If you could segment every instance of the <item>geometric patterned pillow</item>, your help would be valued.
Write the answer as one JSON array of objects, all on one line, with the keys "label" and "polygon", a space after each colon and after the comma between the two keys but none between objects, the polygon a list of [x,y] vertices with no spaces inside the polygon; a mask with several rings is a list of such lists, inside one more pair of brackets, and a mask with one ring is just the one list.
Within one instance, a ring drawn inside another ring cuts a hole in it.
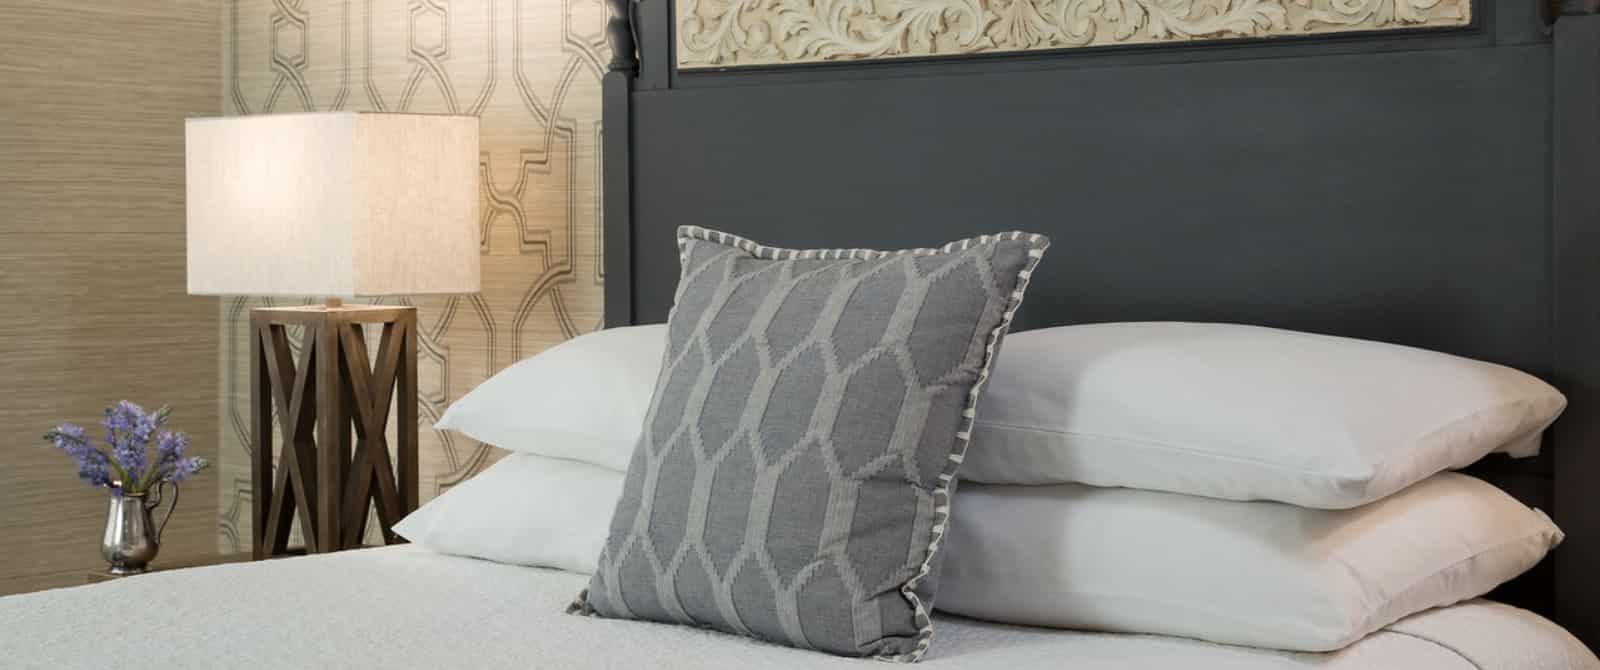
[{"label": "geometric patterned pillow", "polygon": [[915,662],[929,647],[940,541],[945,536],[957,469],[967,446],[976,405],[996,353],[1048,241],[1040,235],[1007,233],[958,241],[939,248],[898,251],[778,249],[694,226],[678,229],[682,271],[668,327],[668,347],[640,442],[634,454],[596,574],[571,609],[578,613],[695,625],[836,654]]}]

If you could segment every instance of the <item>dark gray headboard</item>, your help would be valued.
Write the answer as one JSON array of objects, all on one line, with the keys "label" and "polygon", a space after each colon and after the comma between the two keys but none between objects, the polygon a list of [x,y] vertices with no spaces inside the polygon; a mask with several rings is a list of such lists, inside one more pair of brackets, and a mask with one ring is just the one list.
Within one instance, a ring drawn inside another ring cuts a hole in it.
[{"label": "dark gray headboard", "polygon": [[1549,562],[1498,592],[1498,597],[1548,614],[1595,647],[1600,642],[1600,510],[1589,480],[1600,475],[1600,79],[1600,16],[1564,15],[1548,27],[1535,0],[1479,0],[1475,24],[1459,31],[1109,49],[918,62],[834,64],[716,72],[677,72],[671,65],[671,19],[666,0],[635,4],[633,32],[620,9],[611,29],[617,55],[604,90],[606,307],[608,324],[659,322],[667,316],[677,275],[673,230],[684,223],[722,229],[776,245],[891,248],[932,245],[983,232],[1019,229],[1048,233],[1056,243],[1035,278],[1017,327],[1123,320],[1196,320],[1242,322],[1404,343],[1508,364],[1539,374],[1561,387],[1572,401],[1541,457],[1519,462],[1493,458],[1474,470],[1529,503],[1551,511],[1570,538]]}]

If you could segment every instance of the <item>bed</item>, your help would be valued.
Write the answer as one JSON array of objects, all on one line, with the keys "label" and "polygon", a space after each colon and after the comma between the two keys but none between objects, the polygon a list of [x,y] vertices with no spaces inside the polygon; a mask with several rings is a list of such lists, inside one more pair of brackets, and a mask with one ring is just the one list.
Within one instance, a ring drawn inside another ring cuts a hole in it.
[{"label": "bed", "polygon": [[610,33],[619,44],[637,38],[638,58],[618,57],[604,82],[605,314],[610,326],[662,322],[671,307],[679,260],[668,253],[677,225],[725,230],[775,246],[896,248],[939,243],[985,229],[1021,228],[1051,236],[1050,258],[1033,277],[1013,330],[1098,322],[1172,320],[1253,324],[1404,344],[1510,365],[1549,380],[1571,400],[1536,459],[1489,458],[1468,471],[1553,516],[1568,537],[1551,558],[1490,596],[1537,613],[1600,648],[1600,513],[1590,482],[1600,470],[1600,311],[1594,308],[1600,277],[1600,188],[1600,17],[1571,6],[1565,16],[1542,15],[1540,2],[1480,0],[1471,25],[1449,31],[1079,49],[1053,53],[686,70],[676,69],[671,3],[638,3],[630,25],[619,8]]},{"label": "bed", "polygon": [[[583,575],[447,556],[412,545],[160,573],[98,585],[14,596],[0,601],[0,647],[7,650],[6,668],[98,668],[109,655],[139,659],[142,667],[180,668],[355,667],[415,668],[708,669],[861,667],[869,661],[836,658],[685,627],[594,619],[563,614],[564,607],[588,579]],[[1409,618],[1336,654],[1301,654],[1250,649],[1171,638],[1035,629],[944,617],[935,651],[923,662],[932,668],[1164,668],[1253,670],[1405,668],[1409,670],[1591,670],[1600,663],[1568,633],[1531,612],[1485,601],[1475,601]],[[135,603],[140,625],[135,627],[107,602]],[[147,631],[174,631],[156,637]]]},{"label": "bed", "polygon": [[[1171,638],[1023,628],[945,617],[927,664],[952,668],[1465,668],[1511,670],[1600,668],[1589,648],[1600,645],[1600,511],[1588,483],[1600,469],[1600,310],[1593,309],[1600,269],[1590,258],[1600,243],[1600,23],[1600,16],[1563,16],[1547,27],[1530,1],[1479,0],[1472,25],[1446,32],[1135,47],[916,61],[677,71],[668,3],[613,4],[608,34],[615,56],[603,85],[606,322],[623,326],[665,321],[679,270],[673,234],[680,225],[706,226],[792,247],[906,247],[1016,226],[1045,233],[1056,241],[1015,329],[1104,321],[1183,320],[1248,323],[1406,344],[1511,365],[1556,383],[1571,401],[1537,459],[1491,458],[1470,470],[1530,505],[1549,511],[1568,538],[1549,560],[1484,599],[1423,612],[1332,655],[1265,651]],[[8,667],[90,667],[112,655],[164,667],[805,668],[861,664],[683,627],[592,619],[562,613],[587,576],[484,562],[403,546],[181,571],[0,599],[0,641]],[[144,629],[179,631],[153,641]]]}]

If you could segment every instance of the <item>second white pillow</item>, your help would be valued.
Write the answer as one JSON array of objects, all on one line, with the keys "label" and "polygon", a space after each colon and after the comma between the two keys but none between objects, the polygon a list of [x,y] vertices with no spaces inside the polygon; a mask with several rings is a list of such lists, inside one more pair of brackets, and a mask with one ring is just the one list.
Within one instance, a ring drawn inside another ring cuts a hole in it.
[{"label": "second white pillow", "polygon": [[400,536],[439,552],[485,559],[501,563],[556,568],[590,575],[595,569],[623,483],[623,474],[592,465],[528,454],[511,454],[482,472],[445,492],[400,521],[394,528]]},{"label": "second white pillow", "polygon": [[951,533],[936,608],[978,618],[1031,625],[1190,637],[1221,643],[1305,651],[1333,651],[1412,613],[1480,596],[1536,564],[1563,536],[1547,517],[1488,484],[1464,475],[1446,472],[1381,501],[1351,510],[1311,510],[1273,502],[1237,502],[1148,491],[1080,486],[988,486],[963,484],[952,505]]}]

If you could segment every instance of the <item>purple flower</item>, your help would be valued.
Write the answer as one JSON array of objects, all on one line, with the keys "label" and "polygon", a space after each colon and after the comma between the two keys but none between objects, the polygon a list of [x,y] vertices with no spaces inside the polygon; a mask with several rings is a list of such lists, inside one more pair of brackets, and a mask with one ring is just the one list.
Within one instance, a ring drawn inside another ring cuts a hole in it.
[{"label": "purple flower", "polygon": [[183,458],[189,440],[185,434],[168,431],[163,431],[157,436],[156,441],[157,469]]},{"label": "purple flower", "polygon": [[45,439],[51,442],[73,459],[78,469],[78,475],[84,483],[94,486],[107,486],[111,484],[111,477],[108,460],[105,454],[90,445],[82,427],[71,424],[63,424],[45,434]]},{"label": "purple flower", "polygon": [[178,483],[197,473],[210,464],[202,458],[192,457],[176,461],[167,472],[163,479],[172,483]]},{"label": "purple flower", "polygon": [[185,433],[164,431],[156,439],[156,450],[157,458],[156,465],[157,479],[177,483],[191,476],[208,465],[204,458],[185,458],[185,452],[189,441]]},{"label": "purple flower", "polygon": [[148,461],[147,445],[170,411],[164,407],[152,413],[147,412],[140,406],[125,400],[107,409],[102,423],[106,432],[106,441],[111,448],[111,456],[121,468],[127,480],[124,484],[140,482],[146,478]]},{"label": "purple flower", "polygon": [[[72,424],[63,424],[46,433],[44,438],[69,455],[77,465],[79,477],[87,484],[121,489],[134,493],[146,491],[160,481],[180,482],[209,465],[204,459],[186,456],[188,438],[184,433],[160,430],[171,413],[166,405],[151,413],[131,402],[123,401],[106,409],[102,424],[109,453],[90,444],[83,428]],[[153,464],[149,453],[153,439],[155,456]]]}]

